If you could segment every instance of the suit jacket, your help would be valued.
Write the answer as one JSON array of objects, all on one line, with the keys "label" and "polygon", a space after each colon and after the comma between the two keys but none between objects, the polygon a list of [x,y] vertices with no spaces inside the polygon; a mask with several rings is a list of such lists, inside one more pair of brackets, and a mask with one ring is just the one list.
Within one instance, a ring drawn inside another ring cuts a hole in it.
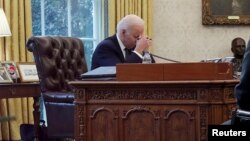
[{"label": "suit jacket", "polygon": [[240,109],[246,110],[250,111],[250,41],[249,39],[248,44],[244,56],[242,64],[242,69],[240,78],[240,82],[235,88],[235,93],[237,100],[237,104]]},{"label": "suit jacket", "polygon": [[[132,52],[132,54],[128,57],[125,60],[121,49],[118,42],[116,35],[114,35],[112,36],[107,38],[101,42],[99,43],[94,52],[92,57],[92,61],[91,70],[101,66],[116,66],[116,64],[121,63],[142,63],[142,60],[136,53]],[[154,60],[151,62],[155,62]]]}]

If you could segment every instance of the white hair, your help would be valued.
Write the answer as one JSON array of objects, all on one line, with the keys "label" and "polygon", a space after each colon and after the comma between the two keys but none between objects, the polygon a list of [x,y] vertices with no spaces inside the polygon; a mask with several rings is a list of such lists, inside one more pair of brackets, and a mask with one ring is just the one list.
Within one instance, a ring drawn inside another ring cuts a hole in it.
[{"label": "white hair", "polygon": [[142,18],[138,16],[133,14],[129,14],[131,15],[128,15],[123,18],[118,22],[117,27],[117,32],[120,33],[123,29],[127,30],[131,28],[132,26],[137,25],[144,26],[144,21],[145,20],[141,19]]}]

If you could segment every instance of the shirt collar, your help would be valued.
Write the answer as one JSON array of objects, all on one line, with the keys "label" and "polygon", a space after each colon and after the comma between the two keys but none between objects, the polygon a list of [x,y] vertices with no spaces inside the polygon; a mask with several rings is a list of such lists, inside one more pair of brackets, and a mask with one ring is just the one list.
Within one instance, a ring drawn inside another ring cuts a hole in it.
[{"label": "shirt collar", "polygon": [[118,43],[122,51],[124,58],[125,56],[125,49],[124,51],[125,47],[124,44],[123,44],[118,35],[119,34],[116,34],[117,40],[118,38]]}]

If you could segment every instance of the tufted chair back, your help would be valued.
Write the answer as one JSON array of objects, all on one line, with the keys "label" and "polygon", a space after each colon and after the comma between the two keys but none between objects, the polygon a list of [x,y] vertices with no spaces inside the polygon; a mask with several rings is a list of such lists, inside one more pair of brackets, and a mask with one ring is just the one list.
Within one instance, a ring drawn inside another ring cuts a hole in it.
[{"label": "tufted chair back", "polygon": [[71,89],[67,82],[78,79],[81,73],[87,72],[87,67],[84,54],[84,48],[83,43],[80,39],[72,37],[65,37],[55,36],[57,37],[47,36],[42,37],[40,36],[34,36],[29,38],[26,45],[29,51],[33,52],[34,57],[40,83],[42,95],[44,102],[46,111],[47,119],[47,124],[48,136],[52,138],[74,138],[74,94]]}]

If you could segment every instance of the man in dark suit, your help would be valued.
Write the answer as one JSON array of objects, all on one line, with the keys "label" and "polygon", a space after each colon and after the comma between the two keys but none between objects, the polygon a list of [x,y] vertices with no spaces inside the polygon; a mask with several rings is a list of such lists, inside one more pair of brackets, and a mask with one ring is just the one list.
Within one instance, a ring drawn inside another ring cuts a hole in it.
[{"label": "man in dark suit", "polygon": [[242,69],[240,78],[240,82],[235,88],[235,92],[237,100],[237,105],[239,109],[250,111],[250,41],[249,39],[248,43],[244,56],[242,64]]},{"label": "man in dark suit", "polygon": [[234,56],[233,60],[232,61],[234,74],[234,78],[237,78],[238,79],[240,75],[241,71],[242,62],[245,51],[246,46],[245,41],[245,40],[239,37],[238,37],[234,39],[233,38],[231,45],[231,51],[233,52]]},{"label": "man in dark suit", "polygon": [[[236,85],[234,93],[236,97],[237,101],[237,108],[242,110],[249,111],[250,111],[250,76],[250,41],[249,39],[247,46],[246,51],[245,51],[242,63],[242,68],[241,73],[240,80],[239,84]],[[231,124],[231,120],[228,120],[221,124],[223,125],[229,125]],[[242,124],[246,124],[250,125],[250,121],[242,121]]]},{"label": "man in dark suit", "polygon": [[[103,40],[103,41],[99,43],[94,52],[92,59],[92,64],[91,68],[92,70],[98,67],[103,66],[114,66],[119,63],[142,63],[143,56],[144,52],[149,50],[148,49],[150,44],[150,39],[143,35],[144,31],[144,21],[139,17],[135,15],[131,14],[124,17],[117,25],[117,33],[114,35]],[[155,62],[152,56],[151,55],[152,61],[153,62]]]}]

